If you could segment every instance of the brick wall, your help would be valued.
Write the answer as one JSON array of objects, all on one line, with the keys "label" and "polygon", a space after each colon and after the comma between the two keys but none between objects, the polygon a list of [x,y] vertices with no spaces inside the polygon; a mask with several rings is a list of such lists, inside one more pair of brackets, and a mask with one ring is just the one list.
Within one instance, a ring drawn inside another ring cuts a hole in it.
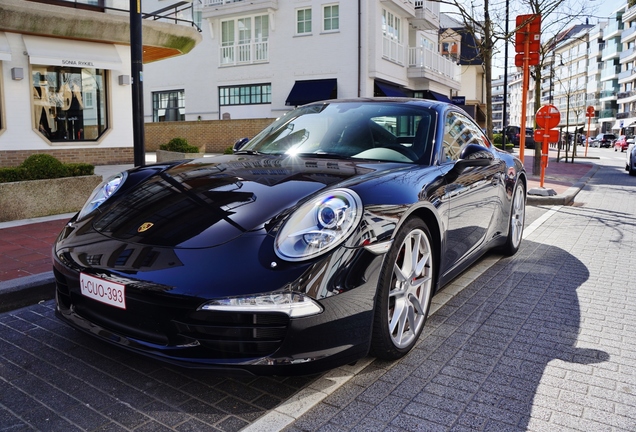
[{"label": "brick wall", "polygon": [[161,144],[165,144],[173,138],[177,137],[186,138],[189,144],[198,147],[204,147],[204,152],[211,153],[222,153],[226,148],[230,147],[238,140],[245,137],[251,138],[267,126],[272,123],[274,119],[240,119],[236,120],[221,120],[199,121],[146,123],[145,128],[145,150],[152,153],[157,150]]},{"label": "brick wall", "polygon": [[134,163],[134,157],[133,148],[120,148],[102,148],[80,149],[62,149],[38,150],[0,151],[0,167],[11,167],[20,165],[29,155],[40,153],[52,155],[63,163],[77,163],[81,162],[96,165],[129,164]]},{"label": "brick wall", "polygon": [[[236,120],[225,120],[145,123],[145,152],[155,152],[160,145],[168,142],[171,138],[179,137],[187,139],[190,145],[204,148],[204,152],[211,153],[222,153],[227,147],[231,147],[237,140],[246,137],[252,138],[275,119],[240,119]],[[134,164],[134,151],[132,147],[124,148],[112,148],[68,149],[0,151],[0,167],[6,167],[19,166],[29,155],[37,153],[45,153],[53,156],[64,163],[75,163],[82,162],[94,165],[129,164]]]}]

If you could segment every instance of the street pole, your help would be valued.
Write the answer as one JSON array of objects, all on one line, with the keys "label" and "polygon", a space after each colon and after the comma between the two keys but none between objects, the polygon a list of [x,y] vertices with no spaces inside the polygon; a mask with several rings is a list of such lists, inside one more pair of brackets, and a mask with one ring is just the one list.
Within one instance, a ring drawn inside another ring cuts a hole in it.
[{"label": "street pole", "polygon": [[131,84],[132,98],[133,140],[134,156],[134,165],[137,167],[145,165],[145,146],[144,123],[143,114],[144,110],[143,99],[143,60],[142,27],[141,0],[130,0],[130,33],[132,86]]},{"label": "street pole", "polygon": [[506,0],[505,5],[505,31],[504,60],[504,67],[503,98],[503,103],[502,136],[502,149],[506,149],[507,128],[508,124],[507,119],[507,104],[508,84],[507,86],[508,78],[508,47],[509,43],[508,39],[509,25],[509,0]]}]

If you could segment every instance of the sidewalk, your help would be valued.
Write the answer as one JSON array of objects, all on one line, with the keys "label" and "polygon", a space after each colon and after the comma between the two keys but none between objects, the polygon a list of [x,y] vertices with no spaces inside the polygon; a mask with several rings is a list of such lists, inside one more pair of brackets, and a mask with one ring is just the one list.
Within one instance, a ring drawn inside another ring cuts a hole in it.
[{"label": "sidewalk", "polygon": [[[25,306],[52,298],[54,294],[54,281],[51,264],[51,248],[58,234],[72,214],[64,214],[50,217],[0,223],[0,312]],[[566,205],[570,203],[596,169],[592,159],[576,159],[574,163],[556,162],[556,151],[551,151],[549,164],[544,177],[544,189],[552,189],[557,194],[553,196],[538,196],[528,195],[528,205]],[[540,187],[540,177],[532,175],[532,150],[525,150],[524,163],[529,176],[528,191]],[[127,165],[99,166],[95,169],[96,174],[106,177],[112,174],[131,167]]]}]

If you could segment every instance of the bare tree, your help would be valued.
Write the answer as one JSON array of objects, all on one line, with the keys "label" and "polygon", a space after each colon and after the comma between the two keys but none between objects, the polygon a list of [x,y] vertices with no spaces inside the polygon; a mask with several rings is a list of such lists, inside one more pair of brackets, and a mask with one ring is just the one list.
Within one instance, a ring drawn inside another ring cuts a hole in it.
[{"label": "bare tree", "polygon": [[[488,136],[492,139],[492,79],[493,59],[501,53],[502,46],[513,43],[517,29],[514,25],[510,26],[505,25],[509,21],[514,21],[514,17],[521,14],[540,14],[542,21],[542,35],[548,35],[548,40],[554,42],[557,35],[564,31],[573,20],[590,14],[592,10],[587,0],[523,0],[519,2],[513,2],[509,0],[483,0],[471,1],[469,5],[466,0],[442,0],[439,2],[452,6],[453,11],[447,13],[465,25],[466,31],[472,33],[477,44],[476,49],[484,64],[487,109],[486,116],[486,128]],[[534,99],[535,113],[541,105],[541,71],[547,61],[546,57],[553,45],[549,43],[541,46],[539,65],[533,68],[532,78],[535,83],[535,95]],[[533,171],[536,176],[540,173],[541,146],[535,144],[535,153]],[[521,130],[525,128],[525,119],[522,119]]]}]

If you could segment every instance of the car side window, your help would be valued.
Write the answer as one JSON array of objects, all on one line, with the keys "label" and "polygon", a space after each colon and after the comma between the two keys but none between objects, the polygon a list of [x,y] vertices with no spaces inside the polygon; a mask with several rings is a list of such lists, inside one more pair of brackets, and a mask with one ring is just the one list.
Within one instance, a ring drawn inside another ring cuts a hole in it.
[{"label": "car side window", "polygon": [[444,131],[441,163],[458,160],[463,149],[469,144],[476,144],[485,147],[489,147],[489,143],[482,131],[469,119],[464,115],[458,112],[451,111],[446,114],[444,126]]}]

